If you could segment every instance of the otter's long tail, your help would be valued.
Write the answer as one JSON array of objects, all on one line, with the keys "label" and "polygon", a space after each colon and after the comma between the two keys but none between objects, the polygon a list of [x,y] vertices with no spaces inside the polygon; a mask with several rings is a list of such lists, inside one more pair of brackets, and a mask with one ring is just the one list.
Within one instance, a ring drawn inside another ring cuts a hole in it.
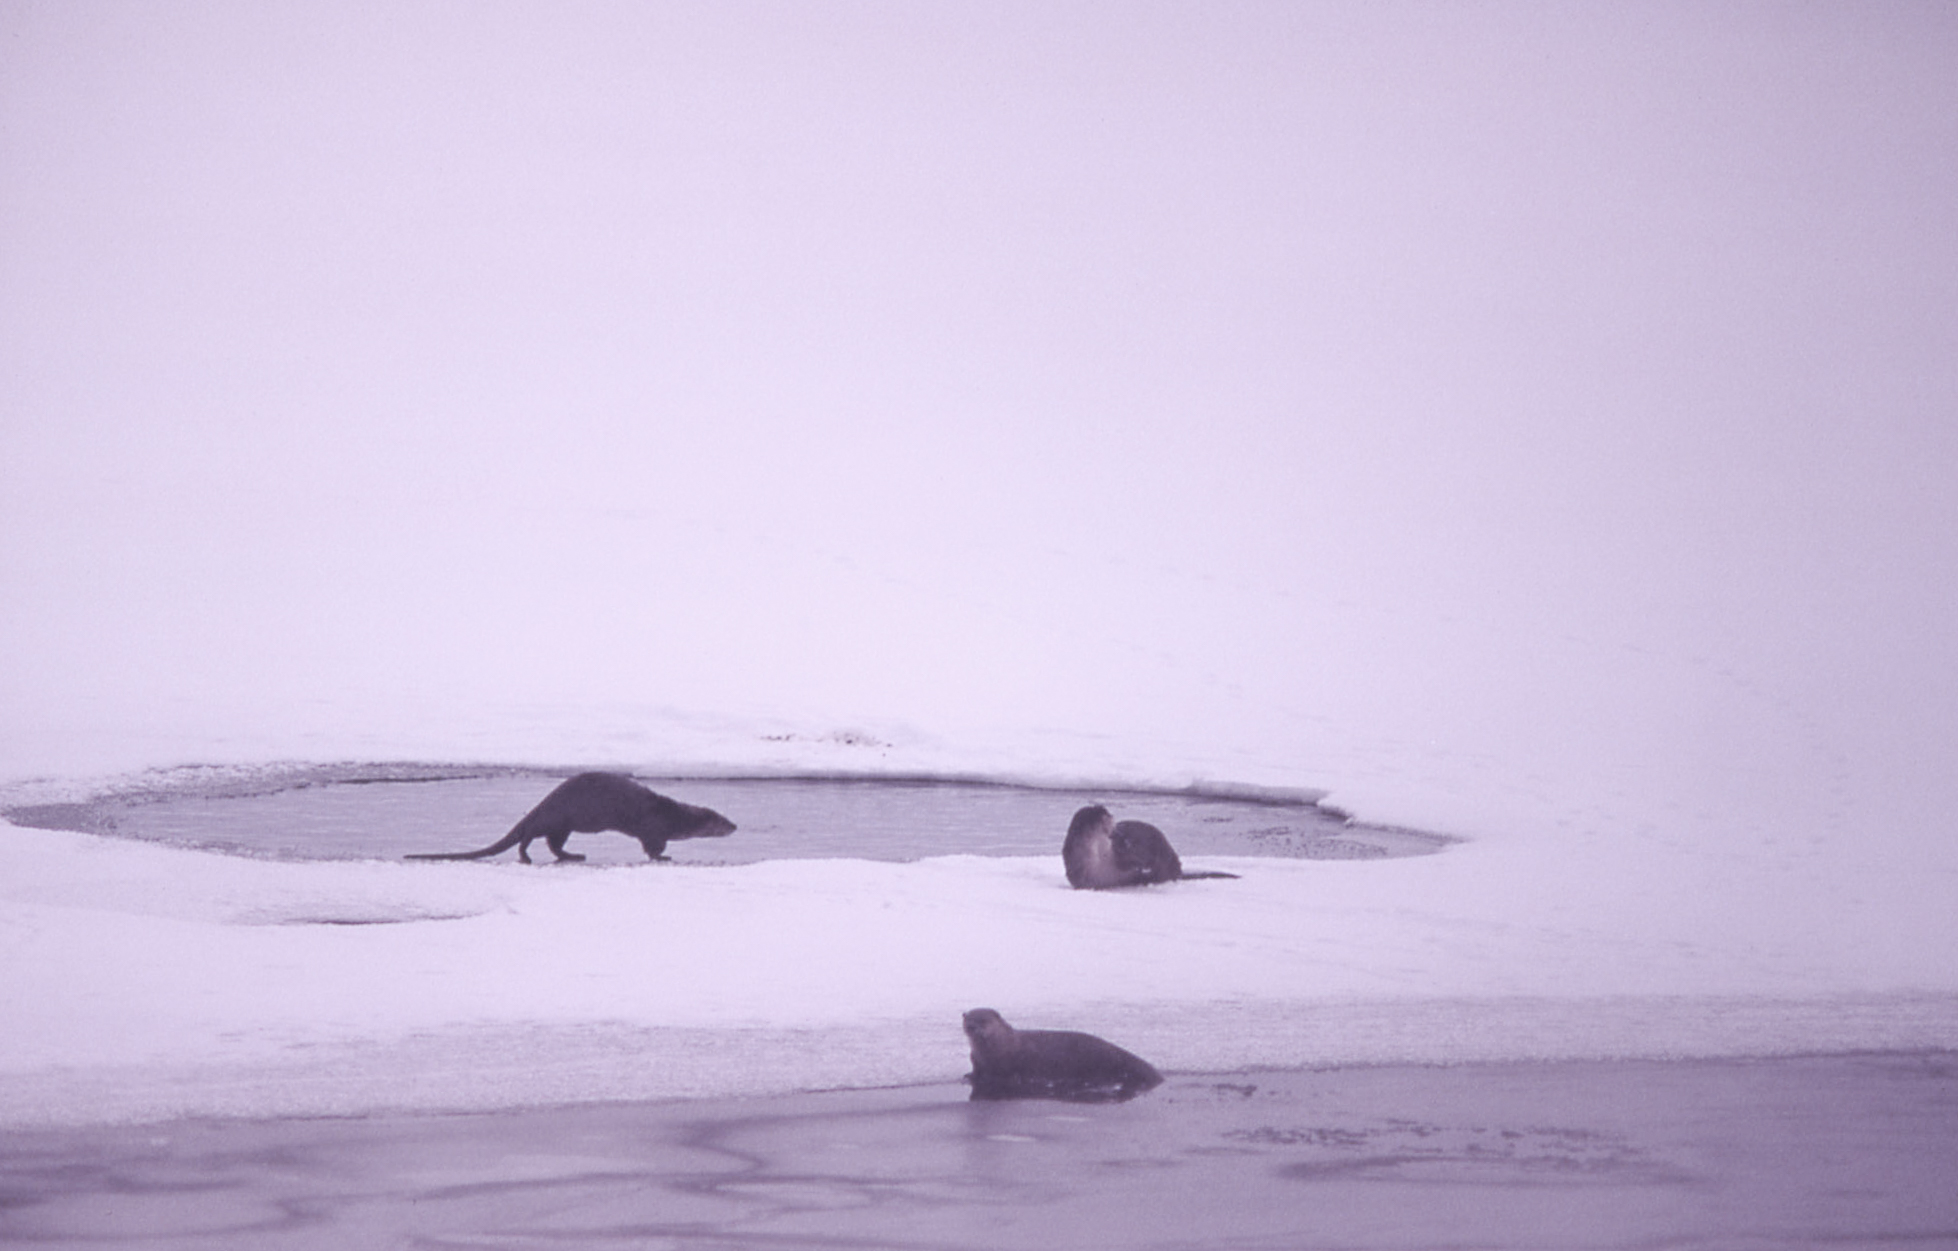
[{"label": "otter's long tail", "polygon": [[1180,874],[1181,879],[1185,880],[1196,879],[1239,879],[1240,875],[1233,873],[1218,871],[1187,871]]},{"label": "otter's long tail", "polygon": [[405,859],[434,860],[470,860],[489,857],[498,854],[515,846],[521,841],[521,822],[519,827],[513,830],[501,840],[487,847],[472,851],[445,853],[417,853],[404,855]]}]

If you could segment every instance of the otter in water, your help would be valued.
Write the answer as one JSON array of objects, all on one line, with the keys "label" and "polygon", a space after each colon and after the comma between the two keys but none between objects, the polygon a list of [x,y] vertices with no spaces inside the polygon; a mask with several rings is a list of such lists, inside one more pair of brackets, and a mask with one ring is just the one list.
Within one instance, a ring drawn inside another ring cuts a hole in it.
[{"label": "otter in water", "polygon": [[1160,829],[1143,821],[1115,821],[1105,807],[1094,805],[1080,809],[1071,821],[1062,849],[1066,877],[1075,889],[1105,889],[1185,879],[1238,877],[1234,874],[1216,871],[1184,872],[1179,857]]},{"label": "otter in water", "polygon": [[969,1077],[972,1101],[1039,1098],[1084,1102],[1123,1101],[1151,1089],[1164,1081],[1160,1073],[1141,1058],[1096,1036],[1075,1031],[1015,1030],[992,1008],[979,1008],[964,1013],[962,1025],[970,1043],[973,1070]]},{"label": "otter in water", "polygon": [[659,794],[625,776],[597,771],[572,776],[553,790],[499,841],[477,851],[413,854],[405,858],[427,860],[479,859],[493,856],[515,846],[523,863],[532,863],[527,850],[531,841],[541,838],[559,861],[582,861],[586,857],[563,850],[570,833],[617,831],[639,840],[649,859],[660,860],[670,840],[725,836],[735,830],[735,825],[715,811],[683,803]]}]

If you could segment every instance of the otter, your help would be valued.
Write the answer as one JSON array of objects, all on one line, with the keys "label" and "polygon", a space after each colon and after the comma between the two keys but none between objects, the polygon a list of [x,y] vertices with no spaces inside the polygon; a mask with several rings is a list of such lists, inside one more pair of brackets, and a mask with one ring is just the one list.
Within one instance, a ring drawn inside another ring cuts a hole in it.
[{"label": "otter", "polygon": [[1068,882],[1076,889],[1106,889],[1184,879],[1216,878],[1233,879],[1239,875],[1218,871],[1184,872],[1179,857],[1160,829],[1143,821],[1115,822],[1105,806],[1093,805],[1080,809],[1072,819],[1061,850]]},{"label": "otter", "polygon": [[710,809],[689,805],[657,793],[621,774],[588,771],[562,782],[516,824],[504,838],[487,847],[468,852],[411,854],[405,858],[423,860],[484,859],[516,846],[522,863],[532,863],[527,850],[530,843],[541,837],[559,861],[582,861],[587,857],[564,850],[569,834],[616,830],[639,840],[649,859],[661,860],[670,840],[725,836],[737,828],[732,822]]},{"label": "otter", "polygon": [[992,1008],[978,1008],[963,1014],[963,1029],[970,1042],[973,1071],[967,1078],[972,1087],[971,1101],[1040,1098],[1080,1102],[1111,1102],[1128,1100],[1162,1083],[1163,1077],[1154,1067],[1126,1050],[1093,1035],[1074,1031],[1015,1030]]}]

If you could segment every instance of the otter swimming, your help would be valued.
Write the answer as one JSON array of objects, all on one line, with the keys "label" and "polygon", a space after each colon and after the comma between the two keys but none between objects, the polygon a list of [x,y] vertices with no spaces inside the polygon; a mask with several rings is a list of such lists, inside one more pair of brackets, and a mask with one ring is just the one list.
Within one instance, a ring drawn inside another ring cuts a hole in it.
[{"label": "otter swimming", "polygon": [[1135,1055],[1096,1036],[1075,1031],[1015,1030],[992,1008],[979,1008],[964,1013],[962,1026],[970,1042],[973,1070],[967,1079],[972,1085],[971,1100],[1042,1098],[1081,1102],[1123,1101],[1147,1091],[1164,1081],[1159,1072]]},{"label": "otter swimming", "polygon": [[1061,851],[1068,880],[1075,889],[1107,889],[1184,879],[1235,878],[1239,875],[1218,871],[1184,872],[1179,858],[1163,832],[1144,821],[1115,821],[1105,807],[1094,805],[1080,809],[1072,819]]},{"label": "otter swimming", "polygon": [[572,777],[554,789],[495,844],[470,852],[409,854],[406,858],[428,860],[478,859],[492,856],[515,846],[523,863],[532,863],[527,850],[531,841],[541,838],[559,861],[582,861],[586,857],[563,850],[570,833],[617,831],[639,840],[649,859],[660,860],[670,840],[724,836],[736,830],[734,824],[718,813],[661,795],[623,775],[592,771]]}]

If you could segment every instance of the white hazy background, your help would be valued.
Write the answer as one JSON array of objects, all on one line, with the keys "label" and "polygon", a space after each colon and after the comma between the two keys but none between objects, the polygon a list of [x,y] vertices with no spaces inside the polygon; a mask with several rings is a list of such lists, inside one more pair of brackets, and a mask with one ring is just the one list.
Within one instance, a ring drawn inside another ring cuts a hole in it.
[{"label": "white hazy background", "polygon": [[[1415,870],[1436,950],[1505,916],[1531,936],[1486,960],[1511,974],[1552,948],[1570,957],[1537,992],[1958,993],[1958,7],[1924,4],[41,4],[4,0],[0,42],[0,775],[81,777],[190,761],[416,758],[916,767],[1321,786],[1361,816],[1422,824],[1476,839]],[[1450,974],[1407,955],[1416,991],[1447,994]]]}]

